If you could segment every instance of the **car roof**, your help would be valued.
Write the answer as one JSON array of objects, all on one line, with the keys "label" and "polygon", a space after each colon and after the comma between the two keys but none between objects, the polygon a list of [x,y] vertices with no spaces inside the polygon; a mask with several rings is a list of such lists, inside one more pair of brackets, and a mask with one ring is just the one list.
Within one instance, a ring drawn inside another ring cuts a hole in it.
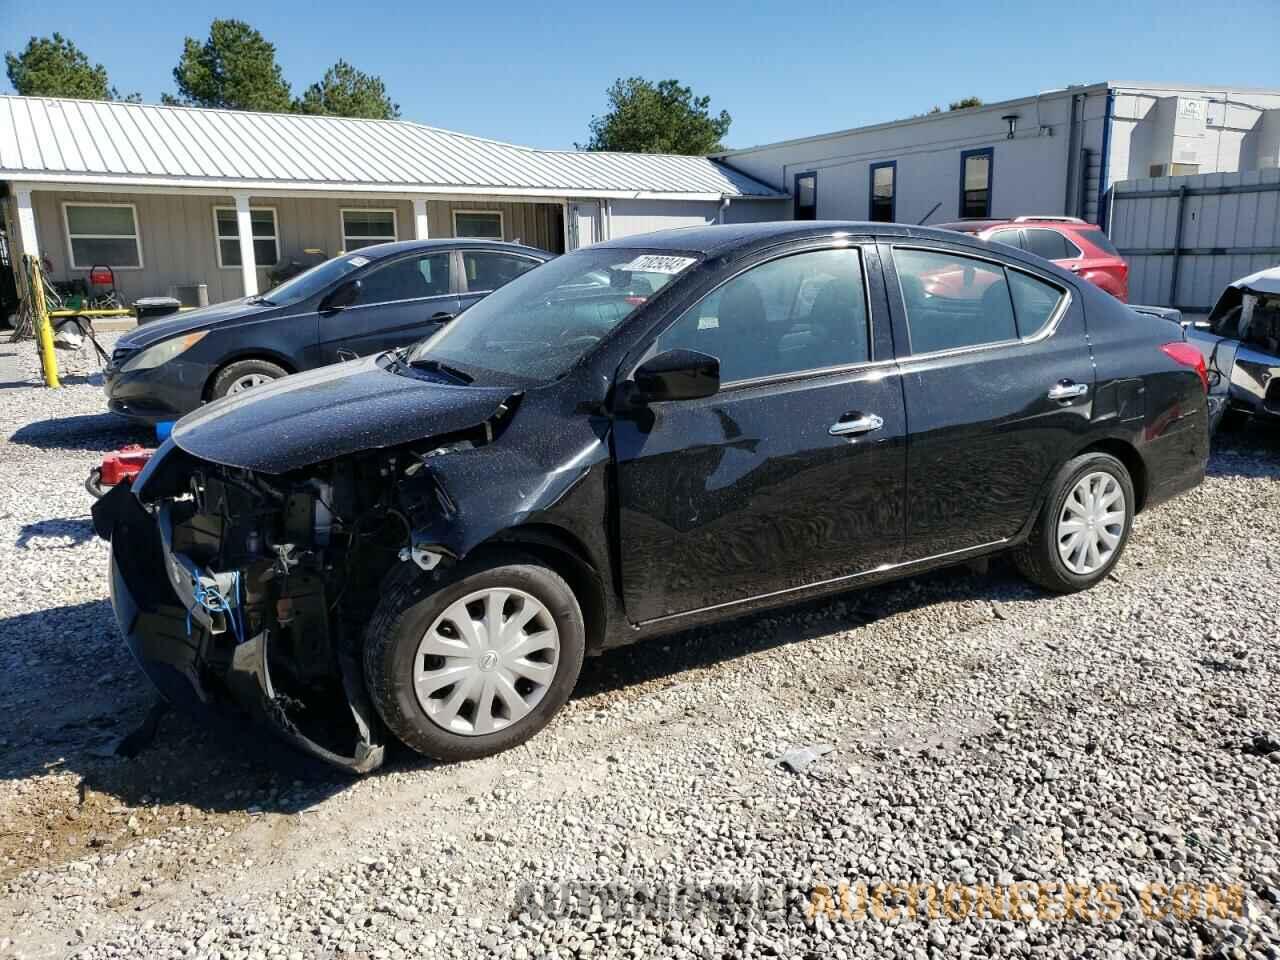
[{"label": "car roof", "polygon": [[710,256],[733,255],[791,240],[845,234],[850,236],[930,239],[971,244],[976,247],[984,247],[983,242],[949,230],[900,224],[856,221],[775,221],[759,223],[691,226],[626,237],[596,244],[589,248],[643,249],[695,252]]},{"label": "car roof", "polygon": [[445,250],[474,247],[505,250],[548,260],[556,255],[533,246],[505,241],[468,238],[440,238],[433,239],[396,241],[365,246],[349,252],[373,259],[377,259],[391,255],[418,250],[438,249]]},{"label": "car roof", "polygon": [[975,233],[998,227],[1029,228],[1042,228],[1047,227],[1071,230],[1098,230],[1097,225],[1072,219],[1059,219],[1049,216],[1044,216],[1031,219],[964,219],[935,225],[941,229],[965,233]]}]

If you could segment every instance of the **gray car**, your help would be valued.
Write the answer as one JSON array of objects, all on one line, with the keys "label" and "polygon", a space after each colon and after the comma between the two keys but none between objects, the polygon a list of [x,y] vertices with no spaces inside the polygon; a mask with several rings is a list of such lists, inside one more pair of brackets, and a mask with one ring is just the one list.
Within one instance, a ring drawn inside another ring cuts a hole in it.
[{"label": "gray car", "polygon": [[1207,320],[1186,325],[1186,338],[1202,351],[1211,376],[1218,376],[1213,392],[1222,398],[1231,413],[1280,418],[1280,266],[1249,275],[1228,285]]}]

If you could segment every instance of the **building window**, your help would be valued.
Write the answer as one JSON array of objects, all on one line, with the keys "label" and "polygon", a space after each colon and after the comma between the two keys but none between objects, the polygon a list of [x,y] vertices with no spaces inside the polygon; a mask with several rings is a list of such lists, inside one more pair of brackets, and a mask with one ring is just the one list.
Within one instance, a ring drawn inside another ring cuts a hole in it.
[{"label": "building window", "polygon": [[135,207],[131,204],[115,203],[97,204],[63,203],[63,212],[72,269],[87,270],[96,265],[106,265],[118,269],[141,268],[143,264]]},{"label": "building window", "polygon": [[[270,267],[279,264],[279,252],[275,208],[252,208],[250,214],[255,263],[257,267]],[[242,266],[238,233],[236,209],[232,207],[214,207],[218,265],[222,268],[238,268]]]},{"label": "building window", "polygon": [[343,242],[342,249],[347,252],[375,244],[394,241],[398,238],[396,212],[392,209],[344,209],[340,211]]},{"label": "building window", "polygon": [[815,220],[817,216],[816,182],[818,177],[815,172],[796,174],[794,182],[794,220]]},{"label": "building window", "polygon": [[984,148],[975,150],[961,151],[961,186],[959,208],[959,215],[963,218],[990,218],[993,156],[993,148]]},{"label": "building window", "polygon": [[895,222],[896,160],[872,164],[870,168],[870,186],[869,219],[874,222]]},{"label": "building window", "polygon": [[453,212],[454,228],[454,236],[461,238],[476,238],[500,240],[504,237],[502,212],[493,211],[456,210]]}]

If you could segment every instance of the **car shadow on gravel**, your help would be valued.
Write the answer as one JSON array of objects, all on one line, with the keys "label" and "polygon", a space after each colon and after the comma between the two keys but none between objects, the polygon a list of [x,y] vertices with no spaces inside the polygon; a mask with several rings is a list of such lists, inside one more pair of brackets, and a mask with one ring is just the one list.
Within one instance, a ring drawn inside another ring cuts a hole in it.
[{"label": "car shadow on gravel", "polygon": [[110,451],[130,443],[155,444],[155,434],[150,429],[110,413],[70,416],[36,421],[22,426],[11,435],[10,442],[45,450],[67,450]]},{"label": "car shadow on gravel", "polygon": [[[35,805],[0,803],[0,865],[11,857],[20,866],[82,855],[85,849],[60,843],[65,833],[92,847],[115,847],[175,824],[221,821],[227,815],[299,812],[352,783],[351,778],[293,752],[262,729],[235,722],[213,722],[172,710],[164,711],[152,732],[146,726],[158,698],[120,639],[109,601],[99,600],[0,618],[0,701],[6,717],[0,727],[0,801],[13,781]],[[133,736],[142,747],[131,757],[117,751]],[[27,842],[27,836],[45,834],[52,843],[48,849]]]},{"label": "car shadow on gravel", "polygon": [[[131,811],[147,811],[143,825],[246,814],[299,812],[351,785],[350,777],[295,752],[266,731],[233,718],[212,721],[172,710],[162,713],[152,735],[145,727],[156,696],[120,641],[108,601],[97,601],[0,619],[0,700],[9,712],[8,730],[0,735],[0,782],[66,771],[79,779],[75,794],[47,800],[80,835],[125,838]],[[973,622],[973,628],[1008,615],[1006,607],[1043,597],[997,560],[986,575],[954,568],[679,633],[608,652],[586,662],[573,697],[577,701],[714,666],[727,661],[859,627],[934,604],[960,599],[988,604]],[[451,768],[390,744],[384,774]],[[143,749],[128,759],[115,753],[126,737],[143,729]],[[0,835],[22,826],[0,822]]]},{"label": "car shadow on gravel", "polygon": [[15,544],[17,549],[71,549],[89,541],[96,536],[91,516],[87,515],[78,517],[55,518],[28,523],[22,526]]},{"label": "car shadow on gravel", "polygon": [[1207,469],[1207,476],[1223,478],[1241,477],[1249,479],[1280,479],[1280,427],[1272,423],[1253,420],[1236,429],[1221,430],[1214,436],[1211,454]]},{"label": "car shadow on gravel", "polygon": [[1040,599],[1046,595],[1015,575],[1001,559],[992,560],[989,573],[975,573],[967,567],[951,567],[910,578],[764,612],[637,643],[586,661],[573,698],[584,698],[699,669],[760,652],[793,645],[833,633],[858,629],[884,619],[947,601],[962,600],[986,602],[991,612],[979,622],[1008,616],[1005,606]]}]

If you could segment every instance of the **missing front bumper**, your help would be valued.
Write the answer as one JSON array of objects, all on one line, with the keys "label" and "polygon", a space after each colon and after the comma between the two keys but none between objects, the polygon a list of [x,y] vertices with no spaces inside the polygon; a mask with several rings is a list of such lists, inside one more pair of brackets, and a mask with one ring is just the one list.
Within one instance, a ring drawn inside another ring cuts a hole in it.
[{"label": "missing front bumper", "polygon": [[178,708],[199,714],[236,713],[268,728],[301,751],[351,773],[363,774],[379,768],[385,758],[379,723],[366,694],[357,659],[347,644],[338,644],[329,696],[307,698],[281,690],[271,673],[272,637],[269,629],[241,639],[228,632],[212,633],[195,608],[182,603],[166,571],[173,560],[157,521],[126,487],[115,488],[92,507],[97,532],[111,541],[110,590],[112,606],[127,644],[144,673],[166,700]]}]

